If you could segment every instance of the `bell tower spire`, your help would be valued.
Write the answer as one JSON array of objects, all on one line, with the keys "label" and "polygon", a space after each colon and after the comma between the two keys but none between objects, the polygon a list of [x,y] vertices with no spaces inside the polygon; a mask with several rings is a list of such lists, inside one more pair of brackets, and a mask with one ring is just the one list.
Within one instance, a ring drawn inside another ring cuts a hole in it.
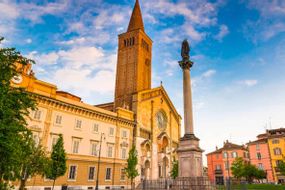
[{"label": "bell tower spire", "polygon": [[132,30],[140,29],[144,31],[144,27],[143,20],[140,7],[139,0],[136,0],[135,6],[134,6],[130,21],[129,23],[127,32],[134,31]]},{"label": "bell tower spire", "polygon": [[136,94],[141,91],[151,89],[151,70],[152,48],[152,41],[147,35],[144,30],[143,20],[139,3],[139,0],[136,0],[130,20],[128,27],[127,32],[119,35],[118,48],[118,57],[116,75],[115,98],[114,103],[114,108],[121,107],[126,109],[135,110]]}]

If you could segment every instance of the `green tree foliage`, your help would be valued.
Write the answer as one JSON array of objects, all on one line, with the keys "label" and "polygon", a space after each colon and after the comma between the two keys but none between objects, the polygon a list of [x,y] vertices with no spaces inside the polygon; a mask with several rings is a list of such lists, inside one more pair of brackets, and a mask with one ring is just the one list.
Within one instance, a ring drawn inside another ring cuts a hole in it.
[{"label": "green tree foliage", "polygon": [[285,166],[284,157],[283,160],[280,161],[277,166],[278,169],[282,175],[285,175]]},{"label": "green tree foliage", "polygon": [[241,157],[237,157],[239,158],[236,158],[234,162],[233,162],[231,167],[232,175],[239,180],[244,176],[244,161]]},{"label": "green tree foliage", "polygon": [[33,138],[31,133],[29,131],[25,136],[25,143],[22,145],[25,146],[25,152],[21,155],[22,157],[22,166],[21,173],[20,186],[19,190],[24,190],[26,182],[29,177],[32,177],[38,174],[43,176],[49,162],[49,161],[44,148],[39,144],[36,143]]},{"label": "green tree foliage", "polygon": [[179,168],[179,164],[177,159],[176,161],[175,157],[172,163],[172,169],[170,173],[171,176],[174,180],[177,176],[178,177]]},{"label": "green tree foliage", "polygon": [[52,190],[54,188],[55,180],[59,177],[64,175],[67,169],[66,163],[67,157],[66,159],[66,154],[65,152],[63,139],[62,135],[59,135],[59,138],[57,142],[53,147],[51,155],[51,162],[50,160],[49,166],[46,171],[46,177],[53,180],[53,186]]},{"label": "green tree foliage", "polygon": [[[26,128],[27,124],[25,119],[28,115],[30,110],[35,108],[35,102],[29,94],[22,88],[17,88],[10,86],[10,80],[18,74],[15,63],[19,63],[23,65],[34,62],[24,57],[17,51],[13,48],[0,48],[0,153],[1,157],[0,162],[0,188],[4,189],[8,188],[7,181],[13,181],[21,177],[22,162],[21,155],[25,150],[25,146],[23,146],[24,140],[24,134],[29,130]],[[3,40],[3,38],[0,38],[0,45]]]},{"label": "green tree foliage", "polygon": [[262,170],[259,170],[256,166],[249,163],[245,163],[242,158],[236,158],[234,162],[232,164],[231,170],[234,177],[240,180],[242,178],[244,178],[248,181],[246,182],[252,183],[254,179],[265,179],[266,177],[266,172]]},{"label": "green tree foliage", "polygon": [[132,146],[131,150],[129,152],[129,156],[127,160],[127,167],[125,168],[126,174],[126,175],[130,180],[131,178],[131,186],[133,190],[134,188],[134,182],[133,184],[135,177],[137,177],[139,175],[138,171],[136,167],[138,163],[137,152],[136,148],[134,147],[136,146]]}]

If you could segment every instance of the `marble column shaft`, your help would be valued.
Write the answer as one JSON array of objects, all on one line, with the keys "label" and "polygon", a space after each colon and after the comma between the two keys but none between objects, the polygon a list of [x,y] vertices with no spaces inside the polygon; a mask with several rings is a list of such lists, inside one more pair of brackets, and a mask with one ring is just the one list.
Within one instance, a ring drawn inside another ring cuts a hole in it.
[{"label": "marble column shaft", "polygon": [[184,120],[185,134],[194,134],[193,125],[193,119],[192,102],[192,98],[191,85],[190,72],[190,68],[184,67],[183,70],[183,83],[184,101]]}]

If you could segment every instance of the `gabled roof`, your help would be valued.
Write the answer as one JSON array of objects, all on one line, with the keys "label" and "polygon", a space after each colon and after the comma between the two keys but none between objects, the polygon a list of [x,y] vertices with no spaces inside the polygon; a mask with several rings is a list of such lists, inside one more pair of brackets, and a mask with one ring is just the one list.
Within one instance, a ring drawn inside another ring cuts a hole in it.
[{"label": "gabled roof", "polygon": [[247,150],[243,145],[239,145],[232,143],[227,140],[228,141],[224,142],[224,146],[221,148],[207,154],[208,155],[212,154],[221,153],[222,151],[231,150],[236,150],[238,149],[243,150]]},{"label": "gabled roof", "polygon": [[134,6],[130,21],[129,23],[127,32],[134,31],[132,30],[142,29],[140,30],[144,31],[144,25],[143,21],[140,7],[139,2],[140,1],[136,0],[135,6]]},{"label": "gabled roof", "polygon": [[[180,120],[181,118],[180,114],[179,114],[169,97],[166,91],[162,85],[161,86],[147,90],[141,91],[139,93],[140,96],[148,93],[156,91],[160,91],[161,92],[160,94],[165,98],[166,102],[173,111],[174,115],[175,115],[177,120]],[[151,96],[150,98],[152,98]]]}]

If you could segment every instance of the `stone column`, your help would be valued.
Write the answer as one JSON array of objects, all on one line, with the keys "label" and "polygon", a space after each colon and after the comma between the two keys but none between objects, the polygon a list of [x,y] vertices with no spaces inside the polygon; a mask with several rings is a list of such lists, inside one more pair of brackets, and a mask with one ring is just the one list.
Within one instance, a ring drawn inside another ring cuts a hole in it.
[{"label": "stone column", "polygon": [[184,109],[184,126],[185,132],[184,136],[180,140],[179,147],[177,151],[179,160],[179,177],[199,177],[203,176],[202,154],[203,150],[199,146],[199,140],[194,134],[193,118],[192,103],[191,83],[190,74],[190,69],[193,65],[193,63],[190,59],[189,52],[190,52],[190,48],[187,40],[184,40],[182,44],[182,49],[181,53],[183,60],[178,62],[183,72],[183,87]]},{"label": "stone column", "polygon": [[191,68],[193,64],[190,60],[185,62],[183,61],[179,63],[181,63],[180,66],[183,70],[183,87],[184,105],[184,121],[185,135],[195,134],[194,133],[193,126],[193,122],[192,103],[192,94],[190,84],[191,86],[190,72],[190,68]]}]

